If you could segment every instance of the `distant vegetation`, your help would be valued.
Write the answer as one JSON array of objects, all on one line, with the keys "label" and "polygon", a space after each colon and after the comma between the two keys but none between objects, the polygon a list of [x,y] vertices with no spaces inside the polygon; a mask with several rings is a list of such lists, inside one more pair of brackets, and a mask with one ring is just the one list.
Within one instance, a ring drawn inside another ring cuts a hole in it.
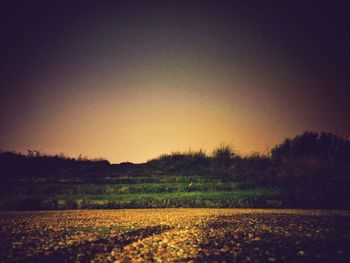
[{"label": "distant vegetation", "polygon": [[111,165],[108,161],[101,158],[97,159],[89,159],[86,157],[80,156],[77,158],[71,158],[67,157],[62,154],[58,155],[48,155],[36,150],[28,150],[28,154],[24,155],[16,152],[4,151],[0,151],[0,158],[1,180],[4,181],[15,178],[41,177],[56,176],[60,176],[69,171],[73,172],[77,169],[86,168],[101,167]]},{"label": "distant vegetation", "polygon": [[69,158],[62,155],[48,156],[36,151],[28,151],[27,155],[11,152],[0,152],[0,166],[2,178],[0,209],[49,209],[72,208],[117,208],[148,207],[291,207],[350,208],[350,200],[348,192],[350,185],[350,141],[334,134],[326,133],[305,132],[291,139],[289,137],[272,149],[268,155],[254,154],[244,156],[238,155],[231,146],[221,145],[209,154],[203,151],[176,152],[162,155],[143,164],[134,164],[130,163],[112,164],[103,159]]}]

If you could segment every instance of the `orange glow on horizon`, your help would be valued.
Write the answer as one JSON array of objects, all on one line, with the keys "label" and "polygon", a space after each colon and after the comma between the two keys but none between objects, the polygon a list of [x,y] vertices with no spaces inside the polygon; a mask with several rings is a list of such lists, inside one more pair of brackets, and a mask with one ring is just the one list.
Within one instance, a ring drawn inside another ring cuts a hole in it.
[{"label": "orange glow on horizon", "polygon": [[342,136],[350,133],[349,111],[348,36],[347,16],[332,16],[330,11],[342,7],[335,5],[328,9],[323,4],[249,3],[230,1],[206,1],[199,3],[188,1],[155,2],[141,1],[112,1],[108,3],[97,1],[87,4],[56,1],[58,3],[13,4],[4,18],[4,45],[0,70],[0,122],[2,126],[0,137],[0,149],[24,152],[28,149],[39,150],[49,154],[63,153],[68,156],[104,157],[114,163],[126,161],[139,163],[170,152],[205,149],[209,152],[221,144],[230,144],[240,153],[265,152],[287,137],[292,137],[306,130],[332,132]]}]

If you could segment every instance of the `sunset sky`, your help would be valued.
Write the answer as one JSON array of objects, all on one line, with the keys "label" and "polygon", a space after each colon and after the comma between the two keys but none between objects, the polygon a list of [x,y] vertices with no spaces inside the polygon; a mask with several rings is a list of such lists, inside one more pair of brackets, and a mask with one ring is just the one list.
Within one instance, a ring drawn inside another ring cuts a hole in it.
[{"label": "sunset sky", "polygon": [[239,153],[247,154],[253,151],[265,152],[288,136],[293,136],[306,130],[333,132],[342,136],[350,135],[350,20],[347,7],[335,1],[86,1],[9,1],[1,6],[0,93],[0,149],[24,152],[28,149],[36,149],[50,154],[63,153],[74,158],[80,154],[90,157],[103,157],[115,163],[125,161],[142,162],[161,154],[176,151],[205,149],[209,151],[221,143],[232,144]]}]

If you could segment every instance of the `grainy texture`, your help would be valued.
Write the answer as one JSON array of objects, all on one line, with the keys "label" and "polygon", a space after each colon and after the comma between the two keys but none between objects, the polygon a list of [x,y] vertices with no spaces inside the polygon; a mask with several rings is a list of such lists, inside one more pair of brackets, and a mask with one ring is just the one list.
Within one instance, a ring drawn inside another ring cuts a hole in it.
[{"label": "grainy texture", "polygon": [[281,210],[259,209],[146,209],[142,210],[83,210],[27,212],[0,212],[0,262],[20,261],[25,262],[100,262],[104,261],[131,262],[170,262],[177,261],[210,262],[214,261],[239,262],[350,262],[350,211],[322,210]]}]

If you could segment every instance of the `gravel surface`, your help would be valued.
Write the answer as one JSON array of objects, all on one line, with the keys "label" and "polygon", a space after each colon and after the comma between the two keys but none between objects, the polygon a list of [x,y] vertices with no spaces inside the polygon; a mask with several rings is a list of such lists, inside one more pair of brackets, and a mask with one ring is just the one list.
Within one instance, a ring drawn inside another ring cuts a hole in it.
[{"label": "gravel surface", "polygon": [[350,262],[350,211],[329,210],[247,209],[132,209],[128,210],[84,210],[21,212],[0,212],[0,262],[175,262],[318,262]]}]

